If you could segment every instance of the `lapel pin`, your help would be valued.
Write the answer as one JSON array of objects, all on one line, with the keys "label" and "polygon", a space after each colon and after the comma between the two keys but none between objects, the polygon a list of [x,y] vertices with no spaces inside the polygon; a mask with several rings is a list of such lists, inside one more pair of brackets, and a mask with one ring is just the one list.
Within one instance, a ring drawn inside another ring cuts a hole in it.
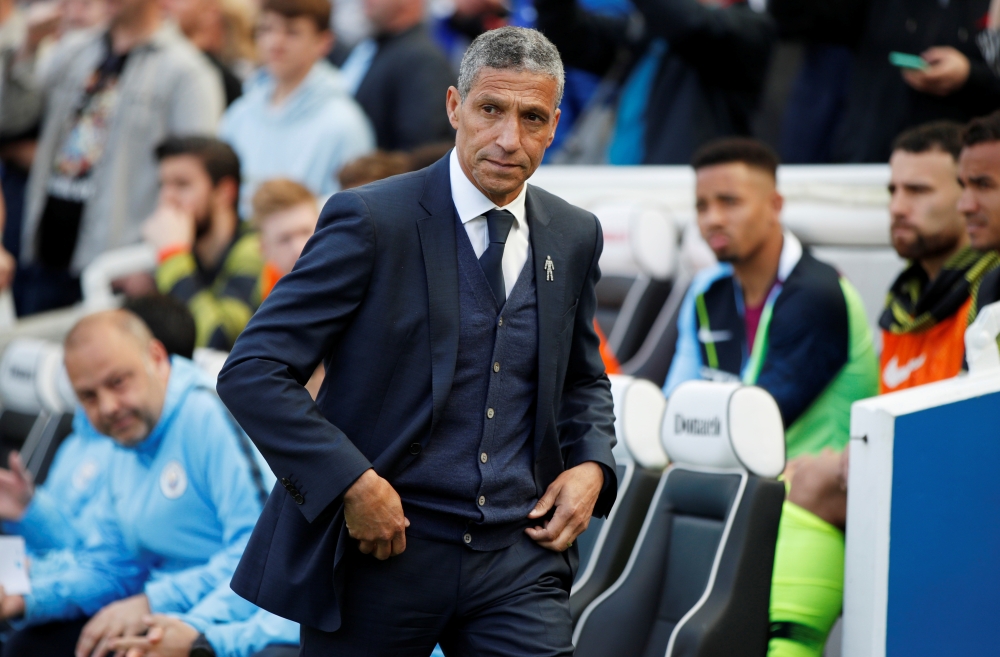
[{"label": "lapel pin", "polygon": [[550,255],[547,255],[544,263],[544,267],[546,274],[546,281],[554,281],[554,264],[552,260]]}]

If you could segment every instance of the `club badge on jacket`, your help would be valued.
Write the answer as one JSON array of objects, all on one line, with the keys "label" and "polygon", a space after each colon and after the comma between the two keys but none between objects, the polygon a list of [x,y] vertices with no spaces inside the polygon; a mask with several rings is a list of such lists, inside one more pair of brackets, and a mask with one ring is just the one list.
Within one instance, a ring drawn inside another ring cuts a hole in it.
[{"label": "club badge on jacket", "polygon": [[550,255],[547,255],[544,263],[544,267],[546,274],[546,281],[554,281],[554,264],[552,260]]}]

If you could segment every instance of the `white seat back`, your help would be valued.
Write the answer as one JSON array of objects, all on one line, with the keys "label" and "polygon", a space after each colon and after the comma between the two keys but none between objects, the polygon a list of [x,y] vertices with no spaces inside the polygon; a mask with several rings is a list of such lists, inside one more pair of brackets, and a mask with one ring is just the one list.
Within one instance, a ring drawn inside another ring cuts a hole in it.
[{"label": "white seat back", "polygon": [[614,399],[615,425],[618,442],[615,453],[619,462],[623,451],[641,467],[652,470],[663,470],[669,461],[660,441],[660,432],[666,401],[660,388],[647,380],[621,375],[611,375],[612,395]]},{"label": "white seat back", "polygon": [[27,414],[50,413],[71,413],[76,405],[76,399],[64,367],[62,346],[52,342],[30,338],[18,338],[8,345],[0,362],[0,403],[7,409]]}]

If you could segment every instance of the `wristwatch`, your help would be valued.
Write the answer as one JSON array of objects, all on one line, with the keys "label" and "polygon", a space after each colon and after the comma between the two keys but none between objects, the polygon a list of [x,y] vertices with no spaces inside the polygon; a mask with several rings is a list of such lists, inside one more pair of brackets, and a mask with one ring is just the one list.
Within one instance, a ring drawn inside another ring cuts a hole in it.
[{"label": "wristwatch", "polygon": [[196,638],[191,647],[189,654],[190,657],[216,657],[216,653],[204,634],[202,633]]}]

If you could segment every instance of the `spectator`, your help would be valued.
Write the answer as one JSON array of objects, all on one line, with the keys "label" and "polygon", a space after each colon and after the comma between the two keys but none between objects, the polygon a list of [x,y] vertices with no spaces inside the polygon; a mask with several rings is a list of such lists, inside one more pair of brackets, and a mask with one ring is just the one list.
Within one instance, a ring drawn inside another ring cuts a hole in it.
[{"label": "spectator", "polygon": [[[582,10],[574,0],[537,0],[538,26],[558,46],[566,64],[603,75],[614,69],[623,49],[632,54],[632,66],[619,92],[615,125],[607,157],[611,164],[685,164],[702,144],[721,136],[750,134],[751,120],[761,93],[777,29],[769,15],[753,11],[745,2],[724,0],[638,0],[635,4],[642,20],[602,16]],[[634,27],[644,23],[644,32]]]},{"label": "spectator", "polygon": [[[1000,103],[1000,80],[989,68],[976,44],[977,33],[986,26],[989,0],[969,0],[965,2],[930,2],[914,4],[895,0],[870,0],[859,46],[844,119],[834,142],[834,160],[849,162],[883,162],[888,159],[894,139],[902,130],[934,120],[946,119],[964,122],[991,111]],[[889,63],[888,56],[893,51],[921,55],[929,67],[925,71],[901,70]]]},{"label": "spectator", "polygon": [[[1000,248],[1000,112],[995,112],[985,117],[976,119],[969,123],[963,134],[963,148],[959,159],[958,178],[962,191],[958,206],[959,211],[965,216],[970,243],[975,250],[997,252]],[[973,315],[987,305],[1000,301],[1000,270],[994,270],[984,277],[976,294]]]},{"label": "spectator", "polygon": [[81,319],[66,338],[65,366],[86,418],[79,420],[89,433],[105,435],[115,442],[105,467],[114,477],[105,477],[93,505],[97,510],[90,534],[67,568],[46,568],[46,559],[32,564],[32,593],[24,596],[0,596],[0,613],[5,618],[20,617],[25,628],[11,637],[4,646],[4,655],[70,654],[86,617],[100,611],[82,632],[77,654],[103,653],[109,638],[143,629],[142,617],[152,612],[185,612],[216,588],[226,586],[261,508],[262,474],[256,461],[245,457],[249,448],[214,393],[212,382],[188,360],[170,356],[139,319],[127,311],[114,310]]},{"label": "spectator", "polygon": [[222,78],[228,108],[242,93],[243,80],[234,68],[240,67],[245,69],[244,64],[253,59],[252,33],[252,10],[244,0],[165,0],[164,7],[166,14],[173,18],[184,34],[198,49],[202,51]]},{"label": "spectator", "polygon": [[886,309],[879,320],[882,329],[881,392],[888,392],[956,376],[961,369],[964,355],[964,335],[973,306],[972,294],[979,288],[984,276],[1000,264],[996,253],[975,251],[970,247],[964,219],[957,206],[962,190],[958,183],[957,161],[962,147],[961,126],[950,122],[938,122],[919,127],[904,133],[897,139],[891,159],[890,212],[892,220],[891,239],[897,254],[911,262],[890,287]]},{"label": "spectator", "polygon": [[836,0],[805,2],[797,0],[770,0],[767,4],[768,11],[777,21],[780,38],[802,42],[802,63],[794,79],[783,113],[780,139],[782,160],[786,163],[823,163],[831,161],[834,133],[843,119],[856,47],[863,27],[869,0]]},{"label": "spectator", "polygon": [[232,148],[217,139],[206,137],[173,137],[162,143],[155,152],[160,164],[160,204],[143,228],[144,238],[157,250],[159,263],[156,272],[157,286],[162,293],[171,295],[186,303],[194,316],[197,329],[196,345],[225,351],[229,350],[260,302],[258,282],[262,268],[257,234],[242,231],[237,210],[240,186],[240,162]]},{"label": "spectator", "polygon": [[697,214],[700,231],[721,264],[697,274],[681,307],[676,354],[664,387],[667,395],[682,381],[701,378],[744,381],[764,387],[777,401],[785,425],[789,457],[818,451],[824,447],[844,448],[849,436],[850,402],[877,393],[877,367],[870,333],[861,302],[854,288],[831,267],[814,258],[791,233],[783,232],[779,216],[783,202],[774,185],[778,157],[760,142],[735,138],[709,143],[692,159],[697,177]]},{"label": "spectator", "polygon": [[[39,80],[33,79],[38,45],[44,34],[41,30],[30,31],[15,65],[5,72],[4,93],[0,103],[0,123],[17,114],[38,116],[42,110],[38,99],[45,97],[45,110],[38,150],[32,166],[20,255],[25,286],[22,313],[30,313],[71,304],[80,298],[79,271],[105,250],[139,241],[141,218],[149,215],[155,203],[156,172],[151,158],[155,145],[171,134],[213,130],[223,105],[218,77],[195,49],[162,17],[157,0],[125,0],[109,5],[110,26],[107,30],[79,33],[60,42],[54,49]],[[115,112],[121,98],[128,99],[128,112]]]},{"label": "spectator", "polygon": [[443,141],[453,141],[454,133],[444,108],[447,88],[457,82],[455,73],[423,23],[425,12],[425,0],[364,0],[365,13],[375,29],[375,36],[358,44],[342,67],[348,86],[371,121],[374,128],[378,148],[385,151],[412,150],[423,145]]},{"label": "spectator", "polygon": [[246,93],[224,115],[220,132],[221,138],[231,144],[240,157],[246,178],[240,207],[245,218],[250,212],[250,200],[259,183],[270,178],[285,177],[299,181],[318,196],[327,196],[339,190],[336,174],[344,164],[372,150],[374,142],[370,126],[361,109],[345,90],[338,73],[324,58],[332,44],[333,37],[329,27],[330,0],[264,0],[256,42],[265,67],[247,83]]},{"label": "spectator", "polygon": [[304,186],[287,179],[276,179],[262,183],[254,195],[252,203],[254,224],[259,233],[261,254],[265,262],[261,275],[260,292],[262,299],[266,298],[277,281],[292,270],[306,243],[315,230],[319,212],[315,197]]}]

